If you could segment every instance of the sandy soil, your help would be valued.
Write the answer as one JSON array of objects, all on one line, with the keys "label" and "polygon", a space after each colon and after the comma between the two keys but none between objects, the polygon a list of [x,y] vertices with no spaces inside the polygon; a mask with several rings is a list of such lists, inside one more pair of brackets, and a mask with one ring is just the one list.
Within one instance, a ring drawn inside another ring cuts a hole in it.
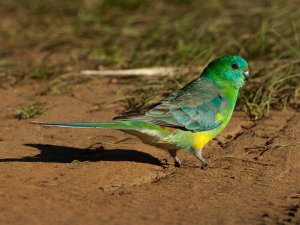
[{"label": "sandy soil", "polygon": [[124,108],[119,104],[114,102],[123,97],[127,87],[123,85],[121,92],[119,84],[112,84],[108,79],[92,79],[85,82],[73,83],[72,94],[42,94],[52,83],[31,81],[13,86],[2,85],[0,92],[1,109],[0,115],[0,224],[167,224],[300,224],[300,113],[290,110],[279,112],[271,112],[270,117],[254,123],[242,112],[236,112],[226,130],[206,147],[204,154],[209,163],[209,167],[201,170],[193,156],[180,152],[184,166],[176,169],[172,164],[172,159],[164,152],[142,144],[139,140],[121,132],[111,130],[46,128],[29,124],[29,120],[19,120],[15,118],[15,108],[40,101],[47,103],[49,110],[42,116],[33,120],[44,121],[108,121]]}]

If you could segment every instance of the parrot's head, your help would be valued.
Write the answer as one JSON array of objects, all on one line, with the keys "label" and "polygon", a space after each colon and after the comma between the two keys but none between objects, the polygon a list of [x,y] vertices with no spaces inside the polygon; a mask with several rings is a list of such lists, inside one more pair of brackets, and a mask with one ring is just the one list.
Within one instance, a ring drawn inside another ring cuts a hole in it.
[{"label": "parrot's head", "polygon": [[236,89],[240,89],[244,84],[245,82],[249,77],[249,72],[248,65],[247,61],[240,56],[228,55],[219,58],[213,61],[207,66],[203,72],[203,76],[210,80],[221,88],[232,87]]}]

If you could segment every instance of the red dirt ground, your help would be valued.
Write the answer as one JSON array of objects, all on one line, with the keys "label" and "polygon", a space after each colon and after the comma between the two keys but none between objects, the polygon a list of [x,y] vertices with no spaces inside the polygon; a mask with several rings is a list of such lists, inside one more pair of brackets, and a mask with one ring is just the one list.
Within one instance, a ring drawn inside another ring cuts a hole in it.
[{"label": "red dirt ground", "polygon": [[[269,117],[257,122],[250,121],[243,112],[236,112],[227,128],[221,135],[206,146],[204,154],[210,166],[202,170],[193,156],[180,152],[184,167],[175,168],[168,154],[143,144],[137,139],[121,132],[110,130],[53,128],[46,128],[29,124],[31,120],[46,121],[108,121],[123,109],[121,105],[115,102],[123,97],[129,87],[123,85],[120,92],[120,85],[111,83],[109,79],[91,79],[84,82],[73,83],[72,94],[41,94],[51,86],[51,82],[30,81],[14,86],[2,86],[0,93],[1,108],[0,113],[1,124],[0,129],[0,224],[127,224],[261,224],[300,224],[300,115],[295,111],[271,112]],[[27,120],[19,120],[15,118],[15,109],[21,105],[29,105],[38,102],[45,102],[50,109],[39,118]],[[86,149],[96,143],[92,148]]]}]

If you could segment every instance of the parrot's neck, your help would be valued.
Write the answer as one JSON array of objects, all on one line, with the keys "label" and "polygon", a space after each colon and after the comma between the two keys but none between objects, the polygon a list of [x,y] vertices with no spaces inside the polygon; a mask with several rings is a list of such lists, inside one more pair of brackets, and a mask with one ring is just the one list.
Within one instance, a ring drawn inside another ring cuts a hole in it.
[{"label": "parrot's neck", "polygon": [[234,111],[234,110],[236,103],[238,95],[238,91],[240,90],[229,88],[223,88],[225,89],[221,89],[221,92],[222,96],[226,101],[227,105],[227,109],[225,113],[226,114],[226,118],[224,122],[220,128],[219,132],[223,130],[227,125],[231,118]]},{"label": "parrot's neck", "polygon": [[238,89],[230,88],[222,88],[224,89],[220,89],[220,91],[223,96],[226,100],[228,105],[232,107],[232,111],[234,109],[238,96],[239,89],[238,91]]}]

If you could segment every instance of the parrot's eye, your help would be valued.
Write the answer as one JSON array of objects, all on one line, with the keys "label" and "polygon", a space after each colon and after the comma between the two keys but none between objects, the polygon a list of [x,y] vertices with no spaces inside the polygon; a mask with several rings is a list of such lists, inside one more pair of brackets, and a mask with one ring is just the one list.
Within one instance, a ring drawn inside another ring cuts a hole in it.
[{"label": "parrot's eye", "polygon": [[236,64],[232,64],[231,67],[236,70],[240,69],[238,68],[240,67]]}]

